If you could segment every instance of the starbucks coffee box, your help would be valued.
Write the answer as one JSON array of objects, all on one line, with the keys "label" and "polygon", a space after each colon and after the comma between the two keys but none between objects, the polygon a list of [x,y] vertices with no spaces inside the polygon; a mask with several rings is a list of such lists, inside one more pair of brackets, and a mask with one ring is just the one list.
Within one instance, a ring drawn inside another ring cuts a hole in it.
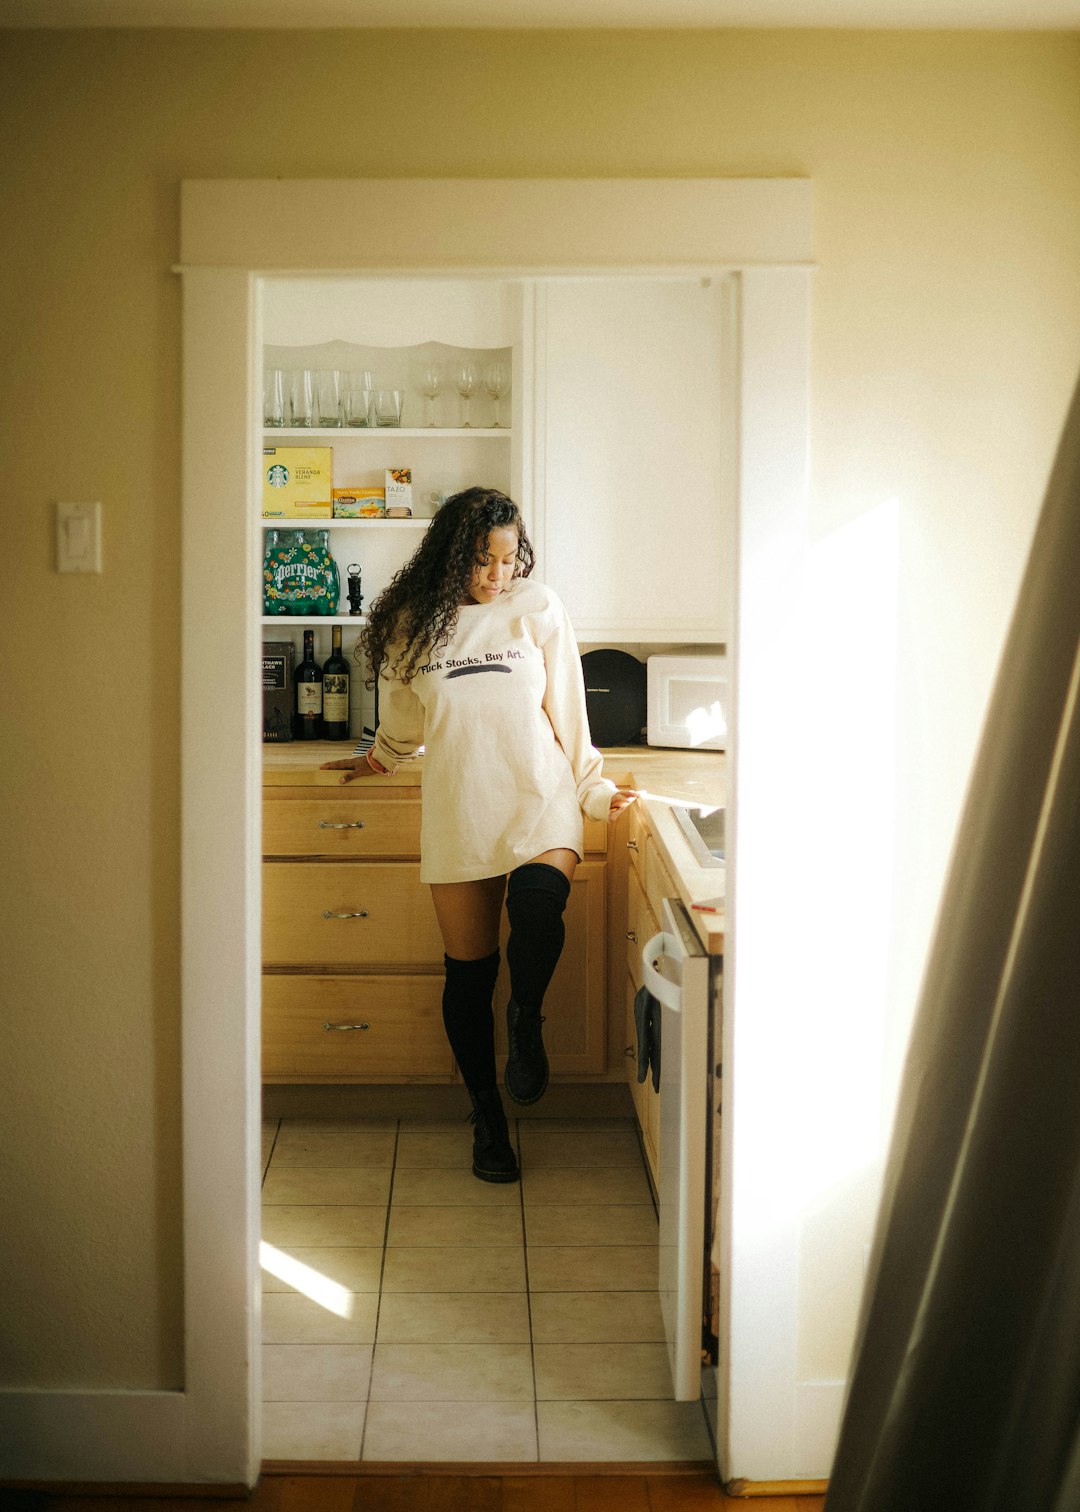
[{"label": "starbucks coffee box", "polygon": [[294,687],[293,674],[293,645],[289,642],[263,642],[263,743],[289,742],[293,740]]},{"label": "starbucks coffee box", "polygon": [[302,519],[303,518],[332,518],[332,447],[307,447],[263,446],[263,487],[262,514],[264,518]]},{"label": "starbucks coffee box", "polygon": [[370,487],[359,485],[352,488],[336,488],[332,490],[333,518],[382,518],[386,513],[385,489],[380,486]]}]

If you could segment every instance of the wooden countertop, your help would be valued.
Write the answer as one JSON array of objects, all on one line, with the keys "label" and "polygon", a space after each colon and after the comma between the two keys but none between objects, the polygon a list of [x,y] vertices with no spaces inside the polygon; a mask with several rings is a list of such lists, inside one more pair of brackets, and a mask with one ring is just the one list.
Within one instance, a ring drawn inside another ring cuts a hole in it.
[{"label": "wooden countertop", "polygon": [[[725,871],[700,867],[671,812],[670,803],[716,807],[726,804],[726,754],[639,746],[626,746],[604,749],[604,775],[620,785],[632,786],[640,790],[652,833],[701,940],[711,955],[724,953],[724,914],[696,910],[691,905],[722,901],[725,889]],[[271,786],[300,784],[320,788],[338,787],[339,773],[319,770],[323,761],[347,758],[352,748],[349,742],[296,742],[264,746],[264,785]],[[363,778],[363,787],[410,788],[420,785],[422,761],[422,757],[400,768],[393,776]]]}]

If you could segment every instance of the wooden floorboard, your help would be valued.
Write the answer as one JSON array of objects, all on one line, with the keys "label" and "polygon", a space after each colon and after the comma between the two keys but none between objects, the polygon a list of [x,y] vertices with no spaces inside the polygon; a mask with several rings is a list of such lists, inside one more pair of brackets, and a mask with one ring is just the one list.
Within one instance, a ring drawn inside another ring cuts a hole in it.
[{"label": "wooden floorboard", "polygon": [[728,1497],[711,1473],[692,1470],[630,1474],[589,1466],[587,1472],[524,1474],[516,1467],[506,1474],[410,1469],[373,1474],[276,1472],[264,1474],[250,1496],[194,1496],[179,1488],[165,1495],[146,1495],[143,1487],[133,1495],[106,1488],[96,1495],[84,1486],[72,1491],[0,1488],[0,1512],[824,1512],[823,1495]]}]

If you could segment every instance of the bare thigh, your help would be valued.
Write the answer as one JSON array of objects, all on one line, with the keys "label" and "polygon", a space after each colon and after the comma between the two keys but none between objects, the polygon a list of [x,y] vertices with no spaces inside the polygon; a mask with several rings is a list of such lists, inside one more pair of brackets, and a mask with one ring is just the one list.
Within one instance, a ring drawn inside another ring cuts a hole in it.
[{"label": "bare thigh", "polygon": [[490,955],[499,947],[500,918],[506,879],[504,875],[479,880],[456,883],[431,884],[431,894],[446,954],[457,960],[478,960]]},{"label": "bare thigh", "polygon": [[579,859],[575,851],[567,848],[557,848],[543,852],[532,858],[532,863],[541,863],[549,865],[561,871],[569,881],[573,880],[575,869]]}]

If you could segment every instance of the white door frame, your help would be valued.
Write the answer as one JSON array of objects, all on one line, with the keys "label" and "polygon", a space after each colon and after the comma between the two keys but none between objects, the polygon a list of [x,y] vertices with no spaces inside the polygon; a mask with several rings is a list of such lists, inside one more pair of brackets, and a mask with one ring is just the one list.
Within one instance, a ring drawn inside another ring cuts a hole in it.
[{"label": "white door frame", "polygon": [[[727,278],[730,488],[736,519],[735,700],[776,587],[790,576],[790,553],[805,533],[811,208],[808,180],[737,180],[550,180],[190,181],[182,185],[183,391],[181,756],[182,1039],[185,1379],[182,1391],[11,1395],[0,1408],[0,1436],[28,1446],[13,1474],[74,1479],[255,1483],[260,1463],[259,1285],[260,1113],[260,690],[257,675],[261,605],[251,564],[257,555],[261,349],[259,280],[264,275],[509,276],[671,273]],[[794,1367],[794,1339],[779,1335],[774,1317],[792,1314],[795,1279],[793,1270],[767,1308],[752,1304],[738,1331],[752,1335],[755,1311],[771,1342],[767,1369],[754,1379],[773,1390],[770,1417],[782,1462]],[[750,746],[769,743],[769,690],[762,685],[735,723]],[[742,1366],[732,1358],[720,1382],[721,1467],[740,1458],[729,1436],[726,1400]],[[739,1313],[739,1264],[725,1219],[725,1310]],[[727,892],[742,921],[767,902],[740,893],[733,868]],[[758,518],[753,573],[741,561],[742,521]],[[769,799],[750,782],[740,794],[740,816]],[[738,1183],[738,1146],[727,1157],[729,1183]],[[728,992],[737,991],[738,965],[728,959]],[[733,782],[739,784],[739,750],[732,752]]]}]

